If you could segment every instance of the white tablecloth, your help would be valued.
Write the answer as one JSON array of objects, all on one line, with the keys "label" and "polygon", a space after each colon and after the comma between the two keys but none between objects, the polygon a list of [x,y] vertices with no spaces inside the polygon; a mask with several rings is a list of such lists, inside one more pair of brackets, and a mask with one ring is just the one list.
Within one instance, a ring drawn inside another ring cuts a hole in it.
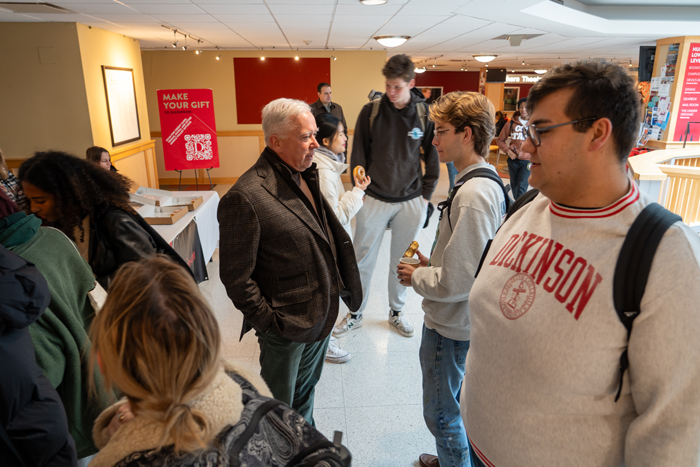
[{"label": "white tablecloth", "polygon": [[178,236],[193,219],[197,225],[201,243],[205,263],[209,261],[218,245],[219,237],[219,226],[217,218],[217,212],[219,201],[219,194],[215,191],[173,191],[178,196],[202,196],[205,200],[195,211],[189,212],[182,218],[174,224],[170,225],[154,225],[152,226],[169,244]]}]

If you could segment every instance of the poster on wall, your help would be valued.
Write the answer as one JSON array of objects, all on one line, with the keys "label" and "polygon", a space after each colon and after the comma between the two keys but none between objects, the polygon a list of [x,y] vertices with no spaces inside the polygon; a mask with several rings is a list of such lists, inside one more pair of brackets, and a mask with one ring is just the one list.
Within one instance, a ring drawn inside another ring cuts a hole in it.
[{"label": "poster on wall", "polygon": [[520,87],[504,87],[503,100],[503,111],[515,111],[519,97]]},{"label": "poster on wall", "polygon": [[216,130],[215,115],[213,105],[213,91],[209,89],[175,89],[157,91],[165,169],[169,170],[203,169],[216,168],[220,166]]},{"label": "poster on wall", "polygon": [[102,66],[111,136],[112,146],[116,146],[141,139],[135,88],[133,76],[133,69],[106,66]]},{"label": "poster on wall", "polygon": [[429,85],[427,86],[420,86],[419,88],[424,96],[426,104],[430,105],[443,95],[443,86],[433,86]]},{"label": "poster on wall", "polygon": [[680,101],[677,112],[677,116],[674,136],[672,141],[684,141],[686,132],[689,130],[687,141],[697,142],[700,141],[700,43],[691,43],[689,48],[686,71],[682,85],[682,91]]}]

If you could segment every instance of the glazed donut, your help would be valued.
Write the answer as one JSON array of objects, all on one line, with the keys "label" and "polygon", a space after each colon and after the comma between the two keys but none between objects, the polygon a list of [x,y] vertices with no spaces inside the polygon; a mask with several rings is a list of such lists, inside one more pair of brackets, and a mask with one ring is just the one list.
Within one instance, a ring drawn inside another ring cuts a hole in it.
[{"label": "glazed donut", "polygon": [[353,175],[358,181],[363,182],[364,182],[365,178],[365,171],[363,167],[361,166],[356,166],[354,170],[353,171]]},{"label": "glazed donut", "polygon": [[410,245],[409,247],[404,254],[404,258],[405,257],[409,258],[414,256],[416,252],[419,247],[419,243],[417,241],[413,241]]}]

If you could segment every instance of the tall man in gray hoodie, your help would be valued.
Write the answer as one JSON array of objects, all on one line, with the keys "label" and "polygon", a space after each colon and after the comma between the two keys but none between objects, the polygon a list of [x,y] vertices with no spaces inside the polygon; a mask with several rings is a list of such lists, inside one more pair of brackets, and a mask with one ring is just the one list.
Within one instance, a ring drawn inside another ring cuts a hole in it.
[{"label": "tall man in gray hoodie", "polygon": [[[405,55],[396,55],[389,59],[382,70],[386,80],[386,92],[381,98],[365,105],[360,113],[355,128],[351,167],[363,166],[373,182],[367,189],[364,205],[357,215],[354,242],[363,289],[363,303],[357,312],[348,314],[334,329],[333,334],[339,336],[362,326],[362,314],[368,302],[371,279],[383,237],[388,225],[392,231],[390,266],[396,264],[407,248],[416,238],[425,221],[428,204],[438,180],[440,167],[437,153],[431,143],[434,125],[427,117],[427,106],[422,98],[410,91],[415,86],[413,62]],[[415,330],[402,311],[407,291],[400,285],[392,267],[389,274],[388,288],[390,309],[389,321],[402,336],[411,337]],[[421,158],[426,166],[424,174],[421,165]]]},{"label": "tall man in gray hoodie", "polygon": [[439,226],[429,259],[419,252],[420,267],[416,268],[406,264],[398,264],[398,276],[402,285],[411,286],[424,298],[422,305],[425,314],[420,353],[420,360],[423,377],[423,407],[426,424],[436,440],[437,457],[427,454],[420,455],[420,467],[466,467],[470,466],[467,436],[460,412],[459,400],[470,336],[469,294],[482,253],[489,239],[493,238],[506,212],[506,201],[503,187],[494,180],[482,177],[475,177],[460,184],[461,179],[476,169],[486,169],[496,174],[495,168],[486,161],[490,143],[495,131],[494,107],[485,96],[474,92],[452,92],[440,98],[430,107],[430,119],[437,125],[433,141],[442,163],[453,162],[459,172],[456,184],[441,212]]}]

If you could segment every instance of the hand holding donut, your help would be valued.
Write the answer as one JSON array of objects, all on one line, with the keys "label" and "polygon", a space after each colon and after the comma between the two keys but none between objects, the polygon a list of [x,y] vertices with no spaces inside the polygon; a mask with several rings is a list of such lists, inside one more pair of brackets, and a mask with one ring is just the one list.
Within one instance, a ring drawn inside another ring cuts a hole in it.
[{"label": "hand holding donut", "polygon": [[355,185],[359,188],[364,191],[371,182],[371,178],[365,174],[365,169],[361,166],[356,166],[353,172],[353,176],[355,180]]}]

